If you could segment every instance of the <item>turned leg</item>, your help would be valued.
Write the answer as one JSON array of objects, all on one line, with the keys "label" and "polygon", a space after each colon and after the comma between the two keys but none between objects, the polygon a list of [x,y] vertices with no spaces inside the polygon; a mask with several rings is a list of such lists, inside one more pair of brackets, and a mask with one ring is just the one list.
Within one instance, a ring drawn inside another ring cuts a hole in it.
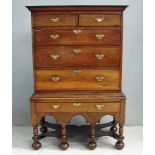
[{"label": "turned leg", "polygon": [[32,144],[33,149],[37,150],[41,147],[41,143],[39,142],[38,135],[38,127],[36,126],[37,127],[33,127],[33,136],[34,134],[33,139],[34,142]]},{"label": "turned leg", "polygon": [[41,120],[40,125],[41,125],[40,132],[42,133],[46,133],[47,131],[47,127],[44,126],[45,122],[45,118],[44,116]]},{"label": "turned leg", "polygon": [[114,117],[113,124],[113,125],[110,129],[111,133],[115,134],[117,131],[118,130],[116,126],[117,124],[116,120],[115,119]]},{"label": "turned leg", "polygon": [[90,135],[90,141],[88,143],[88,148],[92,150],[94,150],[95,149],[97,145],[95,141],[95,134],[96,136],[95,131],[95,124],[91,124]]},{"label": "turned leg", "polygon": [[123,125],[119,124],[119,135],[118,140],[115,145],[116,148],[120,150],[124,148],[124,144],[123,139],[124,141],[123,130]]},{"label": "turned leg", "polygon": [[61,135],[61,140],[60,147],[62,150],[66,150],[69,146],[68,142],[67,141],[67,135],[66,126],[67,125],[63,124],[61,126],[61,133],[60,137]]}]

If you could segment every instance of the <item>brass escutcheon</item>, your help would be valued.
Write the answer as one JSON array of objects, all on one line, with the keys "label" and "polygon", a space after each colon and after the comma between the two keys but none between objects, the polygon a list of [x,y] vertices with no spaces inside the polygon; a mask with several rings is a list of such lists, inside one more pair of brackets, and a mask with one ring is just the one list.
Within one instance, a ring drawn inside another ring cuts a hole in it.
[{"label": "brass escutcheon", "polygon": [[100,40],[104,38],[104,34],[96,34],[96,38]]},{"label": "brass escutcheon", "polygon": [[82,103],[73,103],[73,106],[77,107],[76,108],[82,105],[80,104]]},{"label": "brass escutcheon", "polygon": [[102,104],[97,104],[96,107],[98,110],[102,110],[104,107],[104,105]]},{"label": "brass escutcheon", "polygon": [[54,23],[58,22],[59,20],[59,18],[57,17],[49,19]]},{"label": "brass escutcheon", "polygon": [[103,21],[104,19],[104,17],[98,17],[94,19],[99,23]]},{"label": "brass escutcheon", "polygon": [[82,50],[77,48],[77,49],[72,50],[74,51],[74,53],[79,54]]},{"label": "brass escutcheon", "polygon": [[82,31],[78,29],[76,29],[72,31],[74,32],[72,33],[76,34],[80,34]]},{"label": "brass escutcheon", "polygon": [[81,73],[81,70],[74,70],[74,72],[77,76],[78,75]]},{"label": "brass escutcheon", "polygon": [[104,58],[104,54],[96,54],[96,58],[100,60]]}]

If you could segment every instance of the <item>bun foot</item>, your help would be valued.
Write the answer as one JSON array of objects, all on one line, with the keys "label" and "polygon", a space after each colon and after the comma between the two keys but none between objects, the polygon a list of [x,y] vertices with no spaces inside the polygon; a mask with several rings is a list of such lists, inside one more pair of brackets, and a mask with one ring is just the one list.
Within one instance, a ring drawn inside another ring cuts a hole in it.
[{"label": "bun foot", "polygon": [[32,148],[35,150],[37,150],[41,148],[41,143],[39,142],[35,142],[32,144]]},{"label": "bun foot", "polygon": [[124,147],[124,142],[122,141],[117,141],[115,145],[115,147],[119,150],[123,149]]},{"label": "bun foot", "polygon": [[40,130],[41,133],[46,133],[47,131],[47,127],[41,127]]},{"label": "bun foot", "polygon": [[96,142],[88,142],[88,147],[90,150],[94,150],[97,146]]},{"label": "bun foot", "polygon": [[60,143],[60,148],[63,150],[67,150],[69,148],[69,144],[67,142],[63,143],[64,142]]},{"label": "bun foot", "polygon": [[110,130],[112,133],[116,133],[118,129],[116,128],[118,127],[111,127]]}]

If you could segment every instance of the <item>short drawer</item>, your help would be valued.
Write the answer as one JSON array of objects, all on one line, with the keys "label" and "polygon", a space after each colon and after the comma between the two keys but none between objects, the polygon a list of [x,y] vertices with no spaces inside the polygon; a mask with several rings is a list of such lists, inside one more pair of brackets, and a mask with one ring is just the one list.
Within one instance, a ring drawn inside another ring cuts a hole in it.
[{"label": "short drawer", "polygon": [[36,79],[36,90],[119,90],[120,81],[119,78],[119,70],[80,70],[76,69],[78,70],[37,70],[35,71]]},{"label": "short drawer", "polygon": [[60,29],[53,27],[54,28],[47,27],[43,27],[45,28],[40,28],[34,29],[34,41],[35,45],[116,45],[114,46],[120,45],[121,39],[121,31],[120,27],[110,27],[102,28],[98,27],[97,29],[92,27],[93,28],[82,28],[84,27],[76,28],[71,28],[65,27],[58,28]]},{"label": "short drawer", "polygon": [[112,47],[107,48],[100,46],[43,46],[39,47],[36,47],[35,50],[35,65],[36,67],[55,68],[70,67],[95,67],[119,67],[120,61],[120,48]]},{"label": "short drawer", "polygon": [[121,20],[120,15],[112,15],[96,14],[97,15],[93,14],[85,14],[83,15],[79,15],[79,26],[120,26],[121,22]]},{"label": "short drawer", "polygon": [[75,26],[76,24],[76,17],[75,15],[63,14],[56,14],[43,12],[41,13],[35,13],[33,17],[33,22],[34,26]]},{"label": "short drawer", "polygon": [[36,103],[36,109],[37,113],[42,112],[75,112],[73,113],[80,112],[112,112],[110,113],[115,112],[119,112],[120,110],[120,103],[118,102],[101,103],[86,103],[78,102],[75,102],[71,103]]}]

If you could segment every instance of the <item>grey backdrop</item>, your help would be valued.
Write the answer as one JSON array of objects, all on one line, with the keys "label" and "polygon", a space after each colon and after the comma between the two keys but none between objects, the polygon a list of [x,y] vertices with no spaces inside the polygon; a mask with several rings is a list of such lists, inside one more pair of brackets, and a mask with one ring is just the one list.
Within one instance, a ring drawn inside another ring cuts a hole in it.
[{"label": "grey backdrop", "polygon": [[[33,92],[32,66],[31,41],[31,19],[30,12],[23,6],[30,5],[91,5],[129,5],[129,6],[124,13],[124,42],[123,49],[124,47],[123,62],[123,72],[122,91],[126,94],[127,98],[126,115],[126,125],[142,125],[143,120],[142,115],[143,104],[142,97],[143,99],[142,71],[143,73],[142,64],[142,55],[143,57],[142,50],[143,41],[142,38],[142,22],[143,18],[142,16],[143,12],[142,7],[142,0],[106,0],[81,0],[77,1],[69,0],[58,1],[50,0],[17,0],[13,0],[13,125],[30,125],[29,97]],[[78,122],[82,121],[81,117],[76,117],[74,122]]]}]

